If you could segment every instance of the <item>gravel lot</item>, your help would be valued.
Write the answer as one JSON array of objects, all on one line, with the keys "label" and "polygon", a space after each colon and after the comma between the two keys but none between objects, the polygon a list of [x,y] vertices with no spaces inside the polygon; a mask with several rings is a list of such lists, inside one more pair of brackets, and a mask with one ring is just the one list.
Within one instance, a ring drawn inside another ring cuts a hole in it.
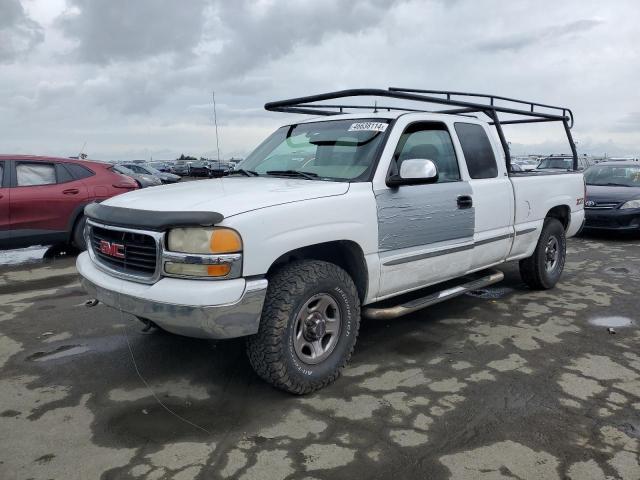
[{"label": "gravel lot", "polygon": [[563,280],[553,292],[529,292],[517,276],[517,265],[507,265],[505,281],[477,295],[468,295],[392,322],[365,321],[351,365],[334,385],[311,396],[295,397],[276,391],[256,378],[245,359],[243,341],[202,341],[159,333],[143,334],[134,318],[103,307],[85,308],[86,297],[77,284],[73,256],[40,263],[0,267],[0,479],[20,479],[203,478],[280,479],[288,478],[557,479],[639,479],[640,405],[640,299],[640,240],[588,237],[570,240],[568,260]]}]

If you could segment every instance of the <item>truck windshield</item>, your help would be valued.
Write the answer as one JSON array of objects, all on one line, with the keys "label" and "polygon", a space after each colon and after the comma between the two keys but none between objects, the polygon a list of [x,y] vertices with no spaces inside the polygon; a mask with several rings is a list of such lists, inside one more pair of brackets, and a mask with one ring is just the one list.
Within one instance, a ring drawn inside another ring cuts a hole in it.
[{"label": "truck windshield", "polygon": [[260,145],[243,161],[238,165],[238,169],[255,172],[261,175],[290,176],[297,176],[301,178],[319,180],[348,181],[366,179],[373,168],[378,148],[381,144],[388,126],[388,119],[357,119],[355,120],[341,120],[306,123],[281,128],[275,132]]}]

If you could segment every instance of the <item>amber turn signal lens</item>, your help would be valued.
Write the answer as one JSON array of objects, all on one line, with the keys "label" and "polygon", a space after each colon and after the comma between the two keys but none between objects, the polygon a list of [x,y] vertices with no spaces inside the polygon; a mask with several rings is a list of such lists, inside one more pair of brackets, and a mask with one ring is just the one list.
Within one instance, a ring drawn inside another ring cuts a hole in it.
[{"label": "amber turn signal lens", "polygon": [[207,268],[207,272],[208,276],[225,276],[230,273],[231,268],[229,264],[221,264],[219,265],[209,265]]},{"label": "amber turn signal lens", "polygon": [[211,252],[216,254],[233,253],[242,251],[242,241],[238,233],[233,230],[224,228],[217,228],[214,229],[210,239],[210,248]]}]

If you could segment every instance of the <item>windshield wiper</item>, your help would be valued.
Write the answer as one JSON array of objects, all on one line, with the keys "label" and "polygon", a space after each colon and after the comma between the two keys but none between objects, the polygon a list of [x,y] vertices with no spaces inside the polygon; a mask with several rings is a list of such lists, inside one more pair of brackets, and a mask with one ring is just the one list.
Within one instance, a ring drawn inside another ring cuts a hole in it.
[{"label": "windshield wiper", "polygon": [[239,169],[235,169],[234,171],[229,174],[232,175],[238,173],[246,176],[249,177],[259,176],[260,175],[256,172],[251,170]]},{"label": "windshield wiper", "polygon": [[602,185],[607,186],[619,186],[626,187],[629,185],[624,184],[609,182]]},{"label": "windshield wiper", "polygon": [[312,172],[308,172],[293,170],[271,170],[266,172],[267,175],[282,176],[287,176],[303,178],[311,180],[318,178],[320,176],[317,174]]}]

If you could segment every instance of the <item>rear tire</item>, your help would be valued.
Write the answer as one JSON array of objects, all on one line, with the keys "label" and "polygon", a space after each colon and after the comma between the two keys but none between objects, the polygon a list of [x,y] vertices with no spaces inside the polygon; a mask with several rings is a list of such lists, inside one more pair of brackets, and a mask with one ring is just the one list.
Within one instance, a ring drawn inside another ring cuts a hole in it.
[{"label": "rear tire", "polygon": [[277,388],[296,394],[306,394],[325,387],[337,379],[352,354],[358,334],[360,319],[360,303],[356,287],[350,276],[341,268],[331,263],[313,260],[304,260],[287,264],[270,277],[258,333],[247,339],[247,351],[250,363],[259,376]]},{"label": "rear tire", "polygon": [[535,250],[532,256],[522,260],[519,263],[520,274],[522,279],[531,289],[538,290],[544,290],[553,288],[559,280],[564,267],[566,256],[566,238],[564,228],[560,221],[554,218],[546,218]]},{"label": "rear tire", "polygon": [[73,229],[71,242],[72,246],[79,250],[83,251],[87,249],[86,241],[84,235],[84,230],[86,223],[86,216],[82,215],[76,222]]}]

